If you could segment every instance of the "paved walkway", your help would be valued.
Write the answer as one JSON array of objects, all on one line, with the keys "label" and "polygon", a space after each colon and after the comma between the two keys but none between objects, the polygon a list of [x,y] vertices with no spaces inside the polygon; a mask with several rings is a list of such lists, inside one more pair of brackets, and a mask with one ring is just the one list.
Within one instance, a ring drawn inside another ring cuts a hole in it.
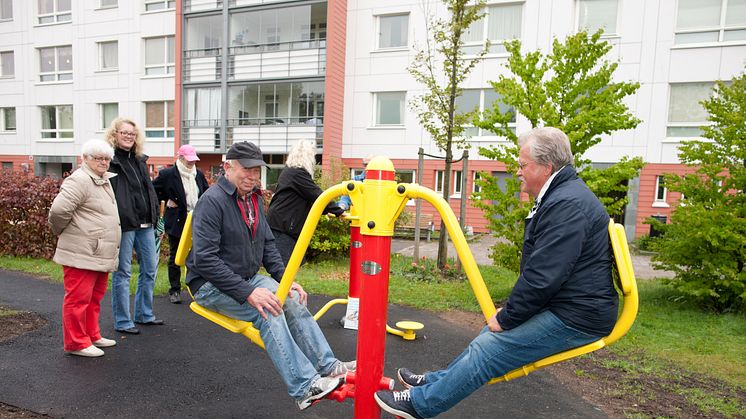
[{"label": "paved walkway", "polygon": [[[640,280],[667,277],[673,277],[673,273],[668,271],[656,270],[652,267],[650,256],[632,254],[632,263],[636,278]],[[489,257],[490,248],[494,245],[497,239],[490,235],[480,235],[468,243],[477,264],[482,265],[492,265],[492,261]],[[392,242],[392,252],[398,253],[408,256],[412,256],[414,251],[414,241],[409,239],[394,239]],[[420,243],[420,257],[425,256],[431,259],[437,258],[438,248],[438,240],[433,240],[429,242],[423,239]],[[457,256],[453,244],[449,240],[449,245],[448,256],[454,258]]]},{"label": "paved walkway", "polygon": [[[214,418],[353,418],[354,407],[352,399],[341,403],[326,400],[301,413],[289,396],[265,353],[240,335],[233,334],[192,313],[186,304],[170,305],[166,297],[156,297],[153,309],[167,325],[143,327],[140,336],[124,336],[113,331],[109,295],[105,295],[101,319],[103,335],[117,340],[117,346],[105,349],[106,355],[95,360],[63,355],[60,319],[60,308],[64,291],[62,286],[17,273],[0,270],[0,304],[14,308],[34,311],[46,319],[49,324],[37,330],[0,344],[0,402],[53,417],[76,418],[164,418],[179,417]],[[440,418],[547,417],[578,418],[603,418],[602,412],[570,391],[544,370],[521,379],[484,387]],[[415,341],[407,342],[398,337],[387,335],[384,374],[392,378],[400,365],[420,370],[442,368],[465,347],[475,334],[468,328],[460,328],[426,312],[390,305],[388,315],[389,323],[405,319],[423,322],[426,326]],[[318,321],[338,357],[351,360],[356,354],[356,332],[340,328],[338,320],[344,313],[344,306],[335,306]],[[329,299],[323,296],[310,296],[309,306],[314,313]]]}]

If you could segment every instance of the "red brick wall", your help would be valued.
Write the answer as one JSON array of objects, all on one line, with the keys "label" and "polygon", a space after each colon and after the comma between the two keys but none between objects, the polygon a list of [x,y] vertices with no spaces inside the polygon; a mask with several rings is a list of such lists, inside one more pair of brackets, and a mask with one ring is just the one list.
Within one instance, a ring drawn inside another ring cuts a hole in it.
[{"label": "red brick wall", "polygon": [[30,159],[30,156],[26,155],[0,155],[0,162],[13,162],[13,171],[20,172],[25,170],[29,172],[29,173],[33,173],[34,169],[34,161]]},{"label": "red brick wall", "polygon": [[682,194],[668,190],[666,196],[666,203],[669,207],[654,206],[657,191],[656,186],[656,180],[658,176],[670,173],[681,175],[694,172],[694,169],[678,164],[648,164],[641,170],[636,220],[635,237],[639,237],[644,235],[648,235],[650,231],[650,226],[642,222],[654,215],[659,215],[666,216],[669,221],[672,212],[678,202]]},{"label": "red brick wall", "polygon": [[331,163],[333,159],[341,158],[342,152],[343,119],[344,107],[345,58],[346,50],[346,28],[347,4],[346,0],[330,0],[327,4],[327,48],[324,111],[324,148],[322,166],[324,172],[329,173],[331,168]]}]

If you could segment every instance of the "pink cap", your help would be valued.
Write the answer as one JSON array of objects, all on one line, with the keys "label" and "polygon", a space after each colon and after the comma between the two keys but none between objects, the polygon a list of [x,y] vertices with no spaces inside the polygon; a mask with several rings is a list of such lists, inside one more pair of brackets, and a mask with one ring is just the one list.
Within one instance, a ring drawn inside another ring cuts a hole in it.
[{"label": "pink cap", "polygon": [[179,148],[178,152],[178,156],[183,157],[188,161],[192,162],[193,161],[198,161],[200,160],[193,146],[189,145],[184,145]]}]

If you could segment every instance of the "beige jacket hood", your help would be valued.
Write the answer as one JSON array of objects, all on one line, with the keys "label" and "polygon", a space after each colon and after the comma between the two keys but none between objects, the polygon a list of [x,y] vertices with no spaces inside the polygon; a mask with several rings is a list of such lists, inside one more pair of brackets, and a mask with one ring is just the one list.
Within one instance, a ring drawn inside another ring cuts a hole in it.
[{"label": "beige jacket hood", "polygon": [[84,162],[81,167],[63,181],[59,193],[53,201],[48,218],[52,231],[59,236],[56,250],[53,260],[61,265],[101,272],[109,272],[117,270],[121,231],[116,201],[110,181],[116,174],[106,172],[103,177],[96,175]]}]

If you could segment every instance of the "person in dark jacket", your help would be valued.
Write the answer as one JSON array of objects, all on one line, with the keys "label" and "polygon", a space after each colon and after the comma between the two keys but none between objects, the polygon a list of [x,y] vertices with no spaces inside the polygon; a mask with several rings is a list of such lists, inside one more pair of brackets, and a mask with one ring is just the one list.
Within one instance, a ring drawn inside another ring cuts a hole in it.
[{"label": "person in dark jacket", "polygon": [[[152,304],[158,256],[156,251],[154,226],[157,221],[157,212],[158,204],[157,195],[150,179],[147,163],[148,156],[143,154],[144,143],[141,131],[133,121],[121,118],[115,118],[106,133],[106,139],[114,149],[114,156],[110,165],[110,171],[118,175],[111,180],[117,203],[121,226],[122,235],[119,252],[119,263],[118,270],[112,274],[112,305],[115,330],[123,333],[134,334],[140,333],[133,323],[152,325],[163,325],[163,321],[154,316]],[[132,254],[133,248],[136,252],[139,268],[139,272],[134,301],[134,323],[129,310]]]},{"label": "person in dark jacket", "polygon": [[[311,141],[298,141],[291,149],[286,160],[286,168],[282,170],[278,180],[277,188],[269,205],[268,221],[276,241],[276,246],[282,258],[283,264],[287,265],[307,217],[315,201],[323,191],[313,180],[313,174],[315,163],[315,143]],[[337,216],[341,216],[344,210],[331,201],[324,210],[323,214],[331,213]]]},{"label": "person in dark jacket", "polygon": [[169,239],[168,275],[170,284],[169,295],[170,302],[176,304],[181,303],[181,285],[180,281],[181,273],[180,267],[175,264],[175,257],[188,212],[193,211],[198,199],[209,187],[208,183],[203,172],[195,167],[199,158],[193,146],[189,145],[182,145],[177,152],[178,157],[174,166],[161,170],[153,183],[160,201],[166,201],[165,221],[165,230]]},{"label": "person in dark jacket", "polygon": [[517,173],[522,183],[522,190],[536,200],[525,221],[524,243],[519,276],[506,304],[491,317],[479,336],[444,370],[419,374],[402,367],[397,372],[398,379],[406,389],[402,391],[378,391],[374,396],[380,407],[387,412],[409,419],[433,417],[451,408],[493,378],[501,376],[515,369],[553,354],[592,342],[609,334],[616,322],[618,299],[612,280],[611,251],[608,232],[609,217],[603,205],[578,176],[572,166],[573,157],[567,136],[559,129],[547,127],[532,130],[520,136],[519,168]]},{"label": "person in dark jacket", "polygon": [[[228,151],[223,165],[226,174],[204,193],[197,203],[193,215],[193,246],[187,258],[187,272],[186,282],[196,302],[206,308],[233,318],[251,322],[260,332],[268,355],[287,386],[288,392],[302,411],[340,386],[346,372],[355,370],[356,361],[342,362],[336,358],[317,323],[306,307],[307,295],[299,284],[293,283],[283,306],[275,293],[286,268],[275,246],[275,241],[265,217],[259,188],[263,159],[261,151],[255,144],[247,142],[235,142]],[[262,265],[272,278],[257,273]]]}]

